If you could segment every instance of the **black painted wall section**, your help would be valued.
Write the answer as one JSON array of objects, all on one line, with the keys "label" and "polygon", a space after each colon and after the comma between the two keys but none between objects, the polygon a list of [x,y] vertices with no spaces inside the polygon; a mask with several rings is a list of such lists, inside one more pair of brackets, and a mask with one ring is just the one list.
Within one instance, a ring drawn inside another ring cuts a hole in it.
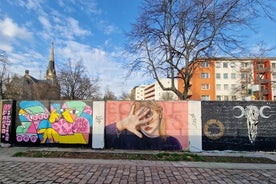
[{"label": "black painted wall section", "polygon": [[254,101],[216,101],[202,101],[202,144],[203,150],[226,150],[249,151],[276,151],[276,102]]}]

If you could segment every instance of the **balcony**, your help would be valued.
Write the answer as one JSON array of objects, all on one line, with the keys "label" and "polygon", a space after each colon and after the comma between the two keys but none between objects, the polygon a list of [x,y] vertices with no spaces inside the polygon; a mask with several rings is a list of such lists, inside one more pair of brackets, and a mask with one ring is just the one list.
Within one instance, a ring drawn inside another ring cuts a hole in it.
[{"label": "balcony", "polygon": [[268,95],[269,94],[269,90],[267,89],[262,89],[261,92],[263,95]]},{"label": "balcony", "polygon": [[269,72],[269,68],[257,68],[257,71],[256,69],[257,73],[262,74]]},{"label": "balcony", "polygon": [[268,79],[260,79],[259,82],[261,84],[267,84],[271,81]]}]

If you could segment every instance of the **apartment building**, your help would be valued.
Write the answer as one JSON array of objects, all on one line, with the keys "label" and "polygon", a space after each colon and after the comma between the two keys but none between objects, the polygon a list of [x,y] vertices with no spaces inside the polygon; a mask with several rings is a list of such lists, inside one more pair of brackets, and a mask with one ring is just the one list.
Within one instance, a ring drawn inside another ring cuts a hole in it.
[{"label": "apartment building", "polygon": [[144,99],[144,94],[145,88],[148,86],[146,85],[143,85],[135,87],[135,100],[144,100],[145,98]]},{"label": "apartment building", "polygon": [[[192,94],[190,98],[192,100],[263,100],[276,100],[276,58],[259,59],[245,58],[241,59],[227,58],[214,58],[210,59],[204,59],[199,61],[197,66],[192,77],[190,90]],[[183,90],[183,82],[179,81],[179,90]]]},{"label": "apartment building", "polygon": [[[137,86],[135,89],[135,100],[167,100],[165,99],[173,100],[177,100],[178,98],[173,92],[169,91],[164,91],[158,83],[159,82],[153,82],[152,84],[146,85]],[[171,85],[171,79],[165,78],[161,79],[160,78],[161,83],[165,86],[163,87],[170,87]],[[178,87],[177,84],[177,82],[175,82],[176,84],[176,88]]]}]

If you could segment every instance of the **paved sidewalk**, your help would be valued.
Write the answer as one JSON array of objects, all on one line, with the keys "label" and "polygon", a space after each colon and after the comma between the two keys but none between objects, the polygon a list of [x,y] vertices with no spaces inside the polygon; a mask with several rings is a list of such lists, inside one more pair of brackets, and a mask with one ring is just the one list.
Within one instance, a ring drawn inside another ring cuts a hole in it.
[{"label": "paved sidewalk", "polygon": [[[0,148],[0,183],[50,183],[163,183],[228,183],[276,183],[276,164],[256,164],[222,163],[190,162],[145,161],[131,160],[103,160],[81,159],[47,158],[35,158],[11,157],[16,152],[30,150],[48,150],[53,151],[57,150],[76,151],[104,151],[102,150],[97,150],[74,148],[36,148],[12,147],[10,148]],[[245,155],[249,153],[229,152],[203,152],[202,154],[241,154]],[[256,156],[275,156],[275,153],[250,153]],[[120,150],[115,150],[119,152]]]}]

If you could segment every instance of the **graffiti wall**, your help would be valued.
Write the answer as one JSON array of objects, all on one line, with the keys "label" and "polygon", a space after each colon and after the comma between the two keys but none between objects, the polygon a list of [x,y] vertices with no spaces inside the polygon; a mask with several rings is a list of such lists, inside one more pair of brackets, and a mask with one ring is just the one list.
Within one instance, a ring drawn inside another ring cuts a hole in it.
[{"label": "graffiti wall", "polygon": [[1,121],[1,143],[5,143],[9,144],[13,142],[13,138],[14,120],[14,101],[2,101]]},{"label": "graffiti wall", "polygon": [[108,101],[106,104],[106,117],[105,140],[105,148],[126,149],[173,150],[180,150],[188,147],[188,117],[187,113],[188,107],[187,102],[153,101],[136,102],[128,101]]},{"label": "graffiti wall", "polygon": [[202,102],[202,138],[203,150],[257,150],[270,151],[276,150],[276,103],[266,102],[258,102],[246,101],[242,102],[238,101],[232,102],[207,102]]},{"label": "graffiti wall", "polygon": [[153,150],[176,150],[189,149],[190,151],[215,150],[262,151],[276,151],[276,103],[263,101],[152,101],[54,101],[21,101],[17,102],[10,100],[3,100],[1,103],[0,113],[1,121],[0,125],[1,131],[1,144],[23,145],[25,146],[52,145],[59,146],[63,145],[86,146],[97,149],[130,149]]},{"label": "graffiti wall", "polygon": [[27,144],[49,144],[53,143],[58,144],[89,144],[89,136],[91,135],[92,121],[92,102],[76,101],[59,101],[55,102],[45,101],[20,101],[17,106],[18,112],[18,117],[16,127],[16,143]]}]

